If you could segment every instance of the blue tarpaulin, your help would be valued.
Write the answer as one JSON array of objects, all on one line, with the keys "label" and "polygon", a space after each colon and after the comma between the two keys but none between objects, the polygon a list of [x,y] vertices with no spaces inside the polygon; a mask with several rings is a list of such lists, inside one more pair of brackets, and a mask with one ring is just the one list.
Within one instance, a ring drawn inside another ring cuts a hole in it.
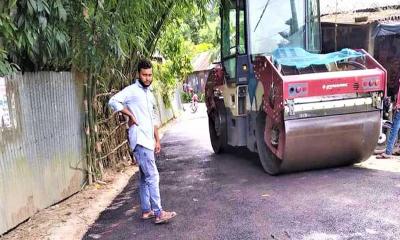
[{"label": "blue tarpaulin", "polygon": [[348,59],[351,58],[355,58],[364,56],[364,54],[351,49],[346,48],[339,51],[326,54],[316,54],[307,52],[302,48],[297,47],[293,48],[279,48],[275,50],[272,54],[272,60],[276,63],[281,65],[290,66],[294,66],[297,68],[305,68],[312,65],[316,65],[327,64]]},{"label": "blue tarpaulin", "polygon": [[392,35],[400,34],[400,23],[389,23],[385,24],[383,23],[379,23],[374,30],[373,34],[372,34],[374,38],[381,36],[385,36]]}]

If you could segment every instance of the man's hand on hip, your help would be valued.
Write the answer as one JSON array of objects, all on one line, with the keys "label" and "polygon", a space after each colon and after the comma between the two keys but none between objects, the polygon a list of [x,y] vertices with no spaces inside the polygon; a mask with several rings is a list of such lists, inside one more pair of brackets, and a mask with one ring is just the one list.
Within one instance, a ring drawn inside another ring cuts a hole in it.
[{"label": "man's hand on hip", "polygon": [[138,125],[136,118],[134,116],[126,106],[122,111],[121,109],[121,113],[122,113],[129,118],[128,121],[128,126],[131,127],[133,125]]},{"label": "man's hand on hip", "polygon": [[130,127],[134,125],[139,125],[137,123],[137,119],[136,121],[135,117],[131,116],[129,117],[128,126]]}]

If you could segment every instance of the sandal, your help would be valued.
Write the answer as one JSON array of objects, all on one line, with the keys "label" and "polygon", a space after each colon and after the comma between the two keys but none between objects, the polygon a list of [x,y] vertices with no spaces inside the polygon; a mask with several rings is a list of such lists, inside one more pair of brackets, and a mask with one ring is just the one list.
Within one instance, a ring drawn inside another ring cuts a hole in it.
[{"label": "sandal", "polygon": [[171,219],[175,217],[177,214],[176,212],[172,212],[162,211],[160,215],[155,219],[155,224],[159,224],[166,223]]},{"label": "sandal", "polygon": [[394,156],[384,153],[381,154],[375,157],[378,159],[390,159]]},{"label": "sandal", "polygon": [[151,219],[155,217],[155,215],[153,211],[151,211],[149,212],[143,213],[141,218],[142,220],[146,220]]}]

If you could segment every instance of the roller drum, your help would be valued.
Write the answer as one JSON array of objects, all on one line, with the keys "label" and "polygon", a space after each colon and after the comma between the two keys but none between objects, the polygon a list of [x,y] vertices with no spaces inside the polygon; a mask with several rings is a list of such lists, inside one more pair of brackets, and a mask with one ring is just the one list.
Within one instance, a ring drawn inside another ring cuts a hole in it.
[{"label": "roller drum", "polygon": [[373,152],[379,137],[380,127],[380,111],[365,112],[303,119],[285,120],[285,143],[283,157],[280,167],[280,173],[340,166],[354,164],[366,160]]}]

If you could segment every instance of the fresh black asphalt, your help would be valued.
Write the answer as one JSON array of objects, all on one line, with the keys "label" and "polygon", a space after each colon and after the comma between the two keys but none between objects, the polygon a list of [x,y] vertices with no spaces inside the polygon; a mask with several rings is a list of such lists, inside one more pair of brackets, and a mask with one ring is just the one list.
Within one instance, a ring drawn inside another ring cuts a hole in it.
[{"label": "fresh black asphalt", "polygon": [[[400,161],[396,159],[389,163],[395,167],[385,170],[379,170],[362,166],[354,166],[290,174],[274,177],[265,174],[258,162],[257,155],[244,151],[237,151],[231,154],[215,155],[212,151],[209,141],[207,119],[202,107],[197,114],[187,113],[168,130],[162,140],[162,153],[157,159],[161,180],[160,184],[163,209],[176,211],[179,215],[171,222],[164,225],[154,225],[151,220],[141,220],[140,215],[137,174],[133,176],[123,191],[101,215],[85,235],[83,239],[244,239],[400,239]],[[385,160],[371,160],[376,165]]]}]

